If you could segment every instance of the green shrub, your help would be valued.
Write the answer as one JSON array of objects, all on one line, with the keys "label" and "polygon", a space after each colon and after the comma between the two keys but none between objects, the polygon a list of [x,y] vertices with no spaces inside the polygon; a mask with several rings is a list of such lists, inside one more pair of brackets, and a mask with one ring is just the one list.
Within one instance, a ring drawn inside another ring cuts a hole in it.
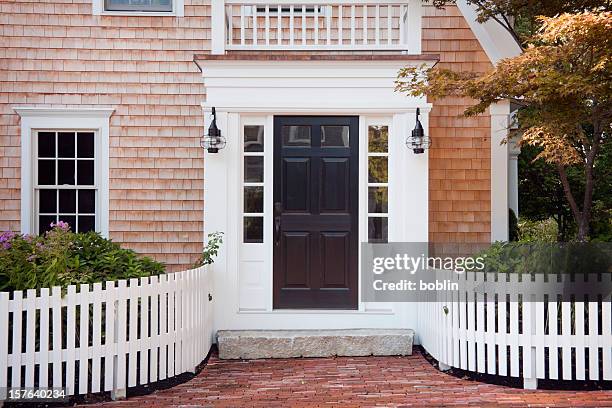
[{"label": "green shrub", "polygon": [[198,259],[194,265],[194,267],[198,267],[211,264],[214,262],[214,257],[216,257],[218,253],[220,247],[223,242],[223,232],[217,232],[219,231],[208,234],[208,239],[200,257]]},{"label": "green shrub", "polygon": [[557,242],[558,232],[558,227],[556,221],[551,218],[540,221],[534,221],[525,219],[521,219],[518,225],[519,230],[520,242],[526,243],[539,242],[544,242],[553,243]]},{"label": "green shrub", "polygon": [[66,287],[66,286],[149,276],[162,274],[165,270],[164,265],[146,257],[138,256],[134,251],[126,249],[94,232],[82,233],[72,233],[67,223],[60,222],[51,225],[54,227],[43,235],[37,236],[16,234],[12,232],[6,232],[0,235],[0,291],[7,291],[33,289],[56,286]]}]

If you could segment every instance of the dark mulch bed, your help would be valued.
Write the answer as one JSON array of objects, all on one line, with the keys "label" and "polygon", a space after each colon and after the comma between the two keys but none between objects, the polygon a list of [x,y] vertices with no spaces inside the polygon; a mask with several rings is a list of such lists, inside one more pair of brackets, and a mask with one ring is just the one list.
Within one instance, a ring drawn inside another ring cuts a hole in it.
[{"label": "dark mulch bed", "polygon": [[[216,351],[216,345],[213,345],[205,359],[197,367],[195,373],[185,373],[160,381],[150,384],[133,387],[127,389],[127,398],[146,395],[150,394],[157,391],[169,389],[192,379],[198,375],[206,365],[212,353]],[[105,392],[96,394],[78,395],[69,397],[68,401],[52,403],[30,402],[5,402],[3,408],[20,407],[32,408],[57,407],[75,406],[85,404],[91,404],[112,401],[110,392]]]},{"label": "dark mulch bed", "polygon": [[[545,390],[583,391],[612,390],[612,381],[600,381],[588,380],[584,381],[570,380],[538,380],[538,390]],[[445,373],[464,380],[475,381],[514,388],[523,389],[523,379],[508,376],[504,377],[496,375],[478,373],[454,368],[448,369]],[[430,364],[439,370],[438,362],[420,346],[415,346],[413,351],[421,353]]]}]

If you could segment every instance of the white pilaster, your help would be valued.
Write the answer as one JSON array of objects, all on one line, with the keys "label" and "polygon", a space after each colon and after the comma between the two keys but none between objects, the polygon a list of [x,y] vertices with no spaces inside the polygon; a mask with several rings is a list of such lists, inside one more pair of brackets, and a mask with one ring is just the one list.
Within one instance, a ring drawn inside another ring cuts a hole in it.
[{"label": "white pilaster", "polygon": [[225,5],[224,0],[211,0],[211,54],[225,54],[226,37],[225,16]]},{"label": "white pilaster", "polygon": [[491,122],[491,242],[508,241],[508,211],[509,207],[508,190],[509,175],[508,166],[508,144],[503,142],[508,136],[509,125],[510,105],[509,101],[503,101],[491,106],[490,110]]}]

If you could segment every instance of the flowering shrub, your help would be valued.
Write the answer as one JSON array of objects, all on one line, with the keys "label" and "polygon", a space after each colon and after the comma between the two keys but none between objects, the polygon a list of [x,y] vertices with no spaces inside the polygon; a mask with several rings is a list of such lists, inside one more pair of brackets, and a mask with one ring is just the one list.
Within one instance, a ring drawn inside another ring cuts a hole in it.
[{"label": "flowering shrub", "polygon": [[23,290],[27,289],[90,283],[163,274],[165,266],[149,258],[138,256],[134,251],[122,248],[118,245],[94,232],[82,233],[73,233],[67,223],[61,221],[51,225],[52,229],[41,236],[23,235],[8,231],[0,234],[0,291]]}]

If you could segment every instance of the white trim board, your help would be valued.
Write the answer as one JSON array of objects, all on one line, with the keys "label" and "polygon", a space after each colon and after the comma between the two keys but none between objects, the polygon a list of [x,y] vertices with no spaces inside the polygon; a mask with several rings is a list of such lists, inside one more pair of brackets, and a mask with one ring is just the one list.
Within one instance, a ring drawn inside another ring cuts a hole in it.
[{"label": "white trim board", "polygon": [[519,45],[509,32],[496,22],[492,20],[482,23],[477,22],[477,7],[473,4],[468,4],[466,0],[457,0],[456,4],[493,65],[496,65],[501,59],[508,58],[520,55],[522,51]]},{"label": "white trim board", "polygon": [[22,233],[34,233],[33,211],[34,207],[33,198],[32,149],[32,140],[33,130],[40,129],[78,129],[95,130],[99,139],[96,160],[96,168],[98,183],[98,208],[95,215],[100,218],[98,224],[99,232],[107,238],[109,234],[109,124],[110,118],[115,108],[60,108],[38,107],[13,107],[13,109],[21,118],[21,208],[20,221]]},{"label": "white trim board", "polygon": [[143,17],[154,16],[162,17],[167,16],[184,17],[184,0],[172,0],[173,4],[173,10],[165,12],[163,11],[152,12],[142,11],[108,11],[104,9],[104,0],[92,0],[92,15],[117,16],[139,16]]}]

